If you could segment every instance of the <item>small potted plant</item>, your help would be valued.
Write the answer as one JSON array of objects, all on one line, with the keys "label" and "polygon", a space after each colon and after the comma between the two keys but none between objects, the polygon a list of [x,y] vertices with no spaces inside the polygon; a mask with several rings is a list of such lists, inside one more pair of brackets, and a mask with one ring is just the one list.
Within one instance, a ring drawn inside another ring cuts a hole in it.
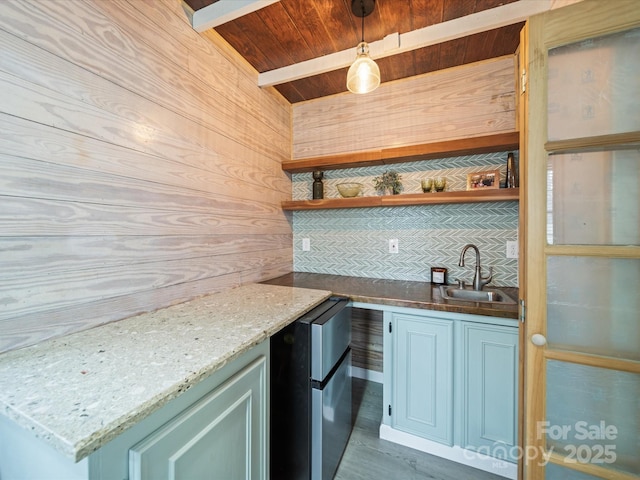
[{"label": "small potted plant", "polygon": [[384,172],[381,176],[373,178],[374,186],[377,192],[384,194],[388,191],[395,195],[401,193],[403,189],[403,186],[401,180],[401,175],[397,172],[392,170]]}]

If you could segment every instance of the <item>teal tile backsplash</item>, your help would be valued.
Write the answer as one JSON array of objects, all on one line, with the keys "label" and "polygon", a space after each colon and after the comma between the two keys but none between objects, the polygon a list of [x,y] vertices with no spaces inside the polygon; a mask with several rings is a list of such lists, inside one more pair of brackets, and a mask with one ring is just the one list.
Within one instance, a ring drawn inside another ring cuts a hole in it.
[{"label": "teal tile backsplash", "polygon": [[[465,268],[458,267],[459,255],[465,244],[473,243],[479,246],[484,273],[493,268],[494,279],[491,286],[518,286],[518,260],[506,258],[506,241],[517,240],[518,218],[518,202],[490,202],[484,203],[430,205],[415,206],[293,211],[294,271],[429,282],[431,266],[442,266],[448,268],[448,279],[460,278],[471,282],[475,260],[469,252]],[[504,180],[507,152],[500,153],[415,162],[386,166],[339,170],[325,172],[325,198],[336,198],[335,184],[345,181],[357,181],[364,185],[364,196],[375,195],[372,179],[386,170],[392,169],[401,173],[406,193],[421,193],[420,180],[428,176],[446,175],[448,182],[447,190],[465,190],[467,173],[486,170],[499,169]],[[293,174],[293,199],[311,198],[311,174]],[[388,254],[388,239],[399,239],[399,254]],[[310,238],[311,251],[302,251],[302,238]]]}]

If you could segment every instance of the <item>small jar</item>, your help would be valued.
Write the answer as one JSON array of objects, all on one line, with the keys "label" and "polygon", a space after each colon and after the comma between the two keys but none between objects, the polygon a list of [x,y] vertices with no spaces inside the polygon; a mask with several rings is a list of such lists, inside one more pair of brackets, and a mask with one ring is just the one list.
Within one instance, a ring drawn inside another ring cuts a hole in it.
[{"label": "small jar", "polygon": [[446,277],[447,269],[443,267],[431,267],[431,284],[445,285],[447,282]]}]

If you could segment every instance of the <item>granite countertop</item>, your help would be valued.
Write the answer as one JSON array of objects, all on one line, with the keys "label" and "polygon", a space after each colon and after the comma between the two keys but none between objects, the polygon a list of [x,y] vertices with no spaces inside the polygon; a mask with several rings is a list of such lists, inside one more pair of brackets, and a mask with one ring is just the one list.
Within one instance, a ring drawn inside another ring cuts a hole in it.
[{"label": "granite countertop", "polygon": [[189,388],[254,346],[260,343],[330,296],[329,291],[258,284],[252,284],[221,292],[70,335],[0,355],[0,412],[33,433],[70,459],[79,461]]},{"label": "granite countertop", "polygon": [[[327,290],[331,291],[337,295],[349,296],[355,302],[425,309],[517,319],[518,315],[517,305],[489,304],[481,304],[476,302],[444,300],[440,293],[439,286],[428,282],[403,281],[309,273],[295,272],[264,282],[269,284]],[[517,301],[518,297],[518,289],[511,287],[494,287],[502,290],[513,299]]]}]

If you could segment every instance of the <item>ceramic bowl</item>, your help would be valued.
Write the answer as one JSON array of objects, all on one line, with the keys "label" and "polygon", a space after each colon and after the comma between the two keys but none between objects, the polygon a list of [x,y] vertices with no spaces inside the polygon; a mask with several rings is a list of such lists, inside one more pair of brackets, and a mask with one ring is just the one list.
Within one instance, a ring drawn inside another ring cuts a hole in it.
[{"label": "ceramic bowl", "polygon": [[360,194],[362,188],[362,184],[358,183],[341,183],[337,185],[337,189],[341,196],[346,198],[355,197]]}]

